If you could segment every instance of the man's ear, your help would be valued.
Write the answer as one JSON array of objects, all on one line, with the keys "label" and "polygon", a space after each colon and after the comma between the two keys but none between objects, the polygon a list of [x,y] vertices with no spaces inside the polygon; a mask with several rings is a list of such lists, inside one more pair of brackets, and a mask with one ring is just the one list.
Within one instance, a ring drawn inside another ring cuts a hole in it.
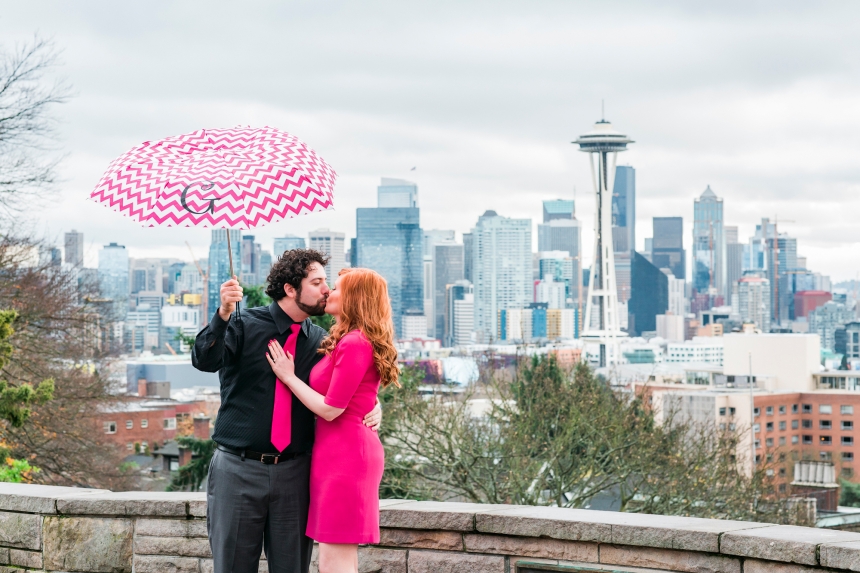
[{"label": "man's ear", "polygon": [[284,290],[285,294],[288,298],[296,298],[296,290],[293,286],[289,284],[285,284],[284,286]]}]

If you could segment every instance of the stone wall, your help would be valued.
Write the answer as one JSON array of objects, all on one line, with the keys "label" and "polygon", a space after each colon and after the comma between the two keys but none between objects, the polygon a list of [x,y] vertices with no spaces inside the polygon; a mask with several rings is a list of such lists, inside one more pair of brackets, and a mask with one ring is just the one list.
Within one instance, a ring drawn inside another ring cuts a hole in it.
[{"label": "stone wall", "polygon": [[[811,573],[815,571],[860,571],[860,533],[766,524],[540,507],[384,500],[381,504],[382,543],[360,549],[360,571],[394,573],[531,573],[548,570],[625,572],[674,571],[689,573]],[[0,573],[25,570],[112,573],[205,573],[213,570],[206,532],[205,493],[114,492],[19,484],[0,484]],[[268,570],[263,560],[259,571]]]}]

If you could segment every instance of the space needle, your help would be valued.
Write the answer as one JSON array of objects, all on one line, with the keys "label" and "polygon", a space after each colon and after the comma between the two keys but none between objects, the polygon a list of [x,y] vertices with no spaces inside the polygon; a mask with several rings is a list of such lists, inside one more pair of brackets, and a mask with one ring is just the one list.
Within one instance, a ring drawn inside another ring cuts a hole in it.
[{"label": "space needle", "polygon": [[619,358],[619,339],[627,335],[620,328],[612,235],[612,191],[614,183],[617,153],[625,151],[628,144],[634,141],[613,129],[610,122],[602,119],[596,123],[591,131],[582,135],[571,143],[579,145],[580,151],[589,153],[592,177],[597,203],[595,230],[595,255],[590,275],[588,295],[582,337],[586,341],[600,344],[599,366],[606,367],[607,361],[615,363]]}]

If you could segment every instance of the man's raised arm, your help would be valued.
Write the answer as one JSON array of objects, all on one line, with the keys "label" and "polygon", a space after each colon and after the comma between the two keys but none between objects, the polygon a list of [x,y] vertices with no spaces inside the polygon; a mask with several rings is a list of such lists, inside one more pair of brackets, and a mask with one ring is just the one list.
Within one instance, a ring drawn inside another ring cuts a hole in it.
[{"label": "man's raised arm", "polygon": [[232,315],[238,301],[242,300],[243,290],[235,276],[221,285],[220,293],[221,305],[207,326],[199,332],[192,350],[192,364],[199,370],[207,372],[216,372],[225,366],[231,364],[241,345],[242,334],[241,325]]}]

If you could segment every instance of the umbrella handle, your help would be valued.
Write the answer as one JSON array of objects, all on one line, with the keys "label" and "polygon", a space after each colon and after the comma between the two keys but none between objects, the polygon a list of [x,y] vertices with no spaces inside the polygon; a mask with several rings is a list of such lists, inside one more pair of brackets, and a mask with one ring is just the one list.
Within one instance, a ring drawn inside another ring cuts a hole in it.
[{"label": "umbrella handle", "polygon": [[[229,227],[226,231],[228,251],[230,271],[230,276],[231,278],[235,275],[233,261],[232,250],[230,236],[230,230]],[[241,313],[240,309],[241,301],[238,301],[236,307],[237,318],[241,318]]]}]

